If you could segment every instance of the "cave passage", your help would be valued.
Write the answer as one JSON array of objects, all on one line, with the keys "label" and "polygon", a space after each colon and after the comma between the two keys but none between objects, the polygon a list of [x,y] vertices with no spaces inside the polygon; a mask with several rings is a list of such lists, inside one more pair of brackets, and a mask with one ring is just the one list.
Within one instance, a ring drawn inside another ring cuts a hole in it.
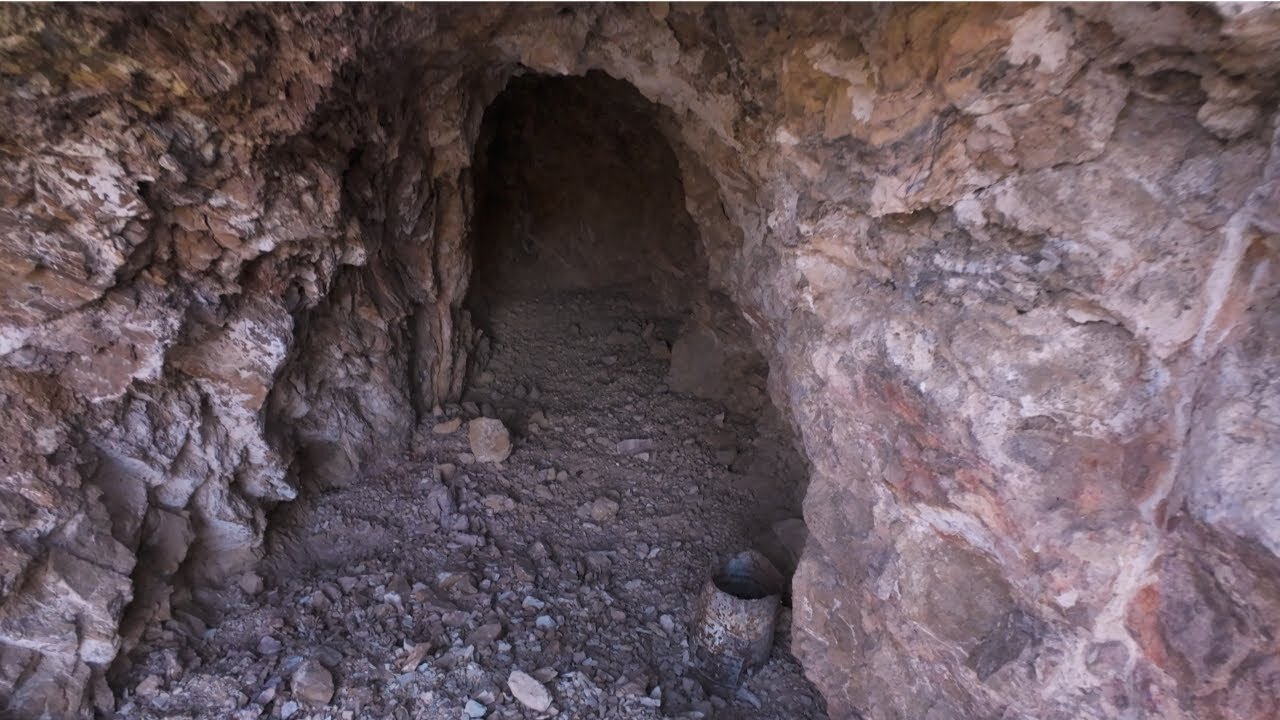
[{"label": "cave passage", "polygon": [[[498,345],[523,344],[514,364],[505,367],[501,357],[474,372],[466,398],[482,407],[500,407],[513,396],[493,396],[492,383],[513,382],[516,400],[531,392],[529,376],[545,366],[544,382],[568,381],[564,387],[539,389],[534,398],[552,391],[552,399],[576,397],[595,364],[601,363],[599,400],[611,400],[609,389],[631,385],[634,391],[661,397],[672,391],[710,400],[721,406],[706,411],[721,425],[715,443],[721,463],[742,472],[750,461],[737,455],[763,432],[772,452],[787,458],[786,467],[753,468],[759,502],[744,515],[728,519],[746,535],[767,532],[772,524],[798,516],[805,473],[790,446],[790,434],[764,396],[768,367],[751,343],[750,331],[729,299],[709,289],[707,264],[696,225],[686,210],[680,163],[663,130],[661,110],[630,84],[595,70],[581,76],[517,75],[485,111],[473,164],[476,208],[472,226],[474,266],[469,305],[477,322]],[[537,403],[526,401],[501,418],[526,431],[523,415]],[[588,336],[597,330],[604,342],[581,348],[567,336]],[[584,399],[581,410],[605,414],[613,408]],[[582,374],[563,373],[565,367],[582,367]],[[481,366],[491,359],[481,352]]]},{"label": "cave passage", "polygon": [[[462,398],[434,409],[417,429],[409,456],[381,458],[357,479],[302,496],[272,518],[268,555],[206,638],[200,619],[185,615],[149,632],[124,671],[122,705],[141,717],[247,708],[286,718],[308,694],[363,717],[526,717],[506,686],[513,671],[529,673],[548,689],[563,717],[649,718],[653,717],[824,718],[824,706],[790,653],[790,609],[783,610],[771,661],[748,681],[740,698],[715,698],[692,678],[686,642],[699,589],[726,559],[747,548],[758,548],[789,574],[805,542],[799,508],[806,472],[787,428],[764,395],[767,369],[733,303],[709,288],[697,229],[686,212],[679,165],[658,124],[656,111],[632,86],[596,72],[580,77],[516,77],[486,112],[475,157],[474,274],[468,305],[482,331]],[[211,679],[247,683],[256,694],[229,700]],[[168,695],[157,700],[155,678],[165,679]]]},{"label": "cave passage", "polygon": [[698,291],[706,287],[706,263],[700,251],[697,231],[685,208],[678,161],[656,122],[656,110],[634,87],[595,70],[583,76],[563,77],[528,75],[513,78],[484,114],[475,160],[474,270],[471,301],[480,318],[500,298],[560,291],[614,291],[669,315],[688,310]]}]

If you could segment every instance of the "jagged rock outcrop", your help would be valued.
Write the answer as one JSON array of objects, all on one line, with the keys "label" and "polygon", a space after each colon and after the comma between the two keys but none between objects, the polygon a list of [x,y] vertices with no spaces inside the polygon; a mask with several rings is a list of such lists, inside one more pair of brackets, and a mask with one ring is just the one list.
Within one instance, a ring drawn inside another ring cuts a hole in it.
[{"label": "jagged rock outcrop", "polygon": [[403,445],[421,414],[460,391],[474,334],[463,304],[471,272],[472,161],[485,109],[515,72],[612,75],[643,94],[679,165],[686,209],[700,236],[711,287],[736,303],[770,369],[769,394],[791,419],[813,469],[805,509],[810,535],[795,583],[797,650],[835,717],[1266,718],[1280,692],[1280,479],[1276,266],[1280,228],[1275,69],[1280,66],[1280,15],[1268,5],[693,6],[658,4],[604,7],[6,6],[0,13],[0,152],[0,403],[5,411],[0,556],[0,690],[10,714],[68,716],[111,704],[102,676],[133,627],[166,613],[173,587],[200,590],[246,568],[258,552],[268,509],[310,487],[353,481],[362,462]]}]

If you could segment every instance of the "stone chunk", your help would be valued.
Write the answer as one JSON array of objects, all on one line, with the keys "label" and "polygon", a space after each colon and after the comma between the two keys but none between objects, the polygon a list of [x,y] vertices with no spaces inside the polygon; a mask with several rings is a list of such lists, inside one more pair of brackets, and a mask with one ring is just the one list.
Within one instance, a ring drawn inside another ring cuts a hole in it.
[{"label": "stone chunk", "polygon": [[483,499],[484,506],[495,513],[509,512],[516,507],[514,500],[505,494],[496,493],[487,495]]},{"label": "stone chunk", "polygon": [[263,579],[257,574],[253,572],[246,572],[239,577],[237,581],[238,585],[246,594],[255,595],[259,593],[263,590],[264,584]]},{"label": "stone chunk", "polygon": [[598,524],[602,524],[611,521],[616,515],[620,507],[617,502],[605,497],[600,497],[589,503],[584,503],[577,511],[578,517],[589,518]]},{"label": "stone chunk", "polygon": [[490,645],[502,635],[503,629],[501,623],[490,623],[481,626],[468,634],[465,641],[467,645],[471,645],[481,648]]},{"label": "stone chunk", "polygon": [[510,455],[512,448],[509,432],[500,420],[489,418],[478,418],[471,421],[468,426],[468,436],[471,452],[478,462],[500,462],[504,460]]},{"label": "stone chunk", "polygon": [[431,650],[431,643],[417,643],[409,653],[402,664],[402,672],[408,673],[416,669],[421,662],[427,657]]},{"label": "stone chunk", "polygon": [[146,677],[136,688],[135,693],[137,696],[147,698],[154,697],[157,693],[163,682],[163,680],[157,675],[153,674]]},{"label": "stone chunk", "polygon": [[261,638],[257,646],[257,651],[259,655],[273,655],[280,652],[282,645],[276,638],[268,635]]},{"label": "stone chunk", "polygon": [[652,450],[655,446],[654,440],[644,438],[632,438],[619,441],[615,446],[615,453],[622,455],[634,455]]},{"label": "stone chunk", "polygon": [[444,435],[454,433],[461,425],[461,418],[453,418],[453,419],[436,423],[431,430],[435,434]]},{"label": "stone chunk", "polygon": [[544,712],[549,709],[552,701],[550,694],[544,686],[533,677],[519,670],[513,670],[508,679],[508,687],[516,699],[525,706],[537,712]]},{"label": "stone chunk", "polygon": [[293,696],[304,704],[316,706],[322,706],[328,704],[334,695],[334,683],[331,673],[316,660],[306,660],[295,670],[290,680]]}]

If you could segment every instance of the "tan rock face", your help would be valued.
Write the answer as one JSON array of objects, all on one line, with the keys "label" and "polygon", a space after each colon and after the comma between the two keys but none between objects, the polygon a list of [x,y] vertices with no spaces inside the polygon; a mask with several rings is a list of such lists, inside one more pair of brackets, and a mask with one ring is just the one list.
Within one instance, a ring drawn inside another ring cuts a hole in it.
[{"label": "tan rock face", "polygon": [[[643,199],[652,208],[685,207],[655,226],[699,241],[708,277],[768,365],[767,394],[794,426],[812,467],[805,512],[809,535],[794,584],[796,649],[836,718],[1264,718],[1280,695],[1275,598],[1280,567],[1280,328],[1276,70],[1280,65],[1280,15],[1270,6],[670,6],[592,7],[4,7],[0,75],[0,405],[8,424],[0,439],[0,695],[17,718],[86,713],[108,666],[148,620],[166,617],[173,586],[227,582],[258,557],[268,509],[313,487],[360,481],[362,463],[406,447],[412,428],[460,391],[476,335],[465,307],[478,220],[471,173],[485,110],[517,71],[557,75],[604,73],[636,90],[629,106],[675,155],[648,159],[678,173],[682,194]],[[678,298],[698,306],[689,338],[749,363],[754,357],[706,298]],[[539,226],[560,231],[571,207]],[[681,255],[651,252],[679,271]]]}]

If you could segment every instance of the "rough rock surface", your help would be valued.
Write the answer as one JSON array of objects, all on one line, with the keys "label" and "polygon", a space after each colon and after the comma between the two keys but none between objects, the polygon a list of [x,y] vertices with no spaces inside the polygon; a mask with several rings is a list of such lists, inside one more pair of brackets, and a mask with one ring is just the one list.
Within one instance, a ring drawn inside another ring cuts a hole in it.
[{"label": "rough rock surface", "polygon": [[472,263],[473,163],[485,109],[516,72],[579,76],[596,69],[636,88],[673,153],[710,288],[736,305],[768,367],[768,395],[788,419],[812,466],[804,515],[810,532],[794,585],[796,650],[835,718],[1265,718],[1280,695],[1275,600],[1280,569],[1280,294],[1280,160],[1276,110],[1280,15],[1270,4],[740,6],[657,4],[617,6],[5,6],[0,11],[0,228],[0,406],[9,425],[0,440],[0,694],[10,715],[63,717],[113,704],[104,671],[145,627],[257,561],[270,510],[300,495],[358,481],[363,463],[407,448],[420,419],[461,393],[471,351],[483,351],[464,305]]}]

